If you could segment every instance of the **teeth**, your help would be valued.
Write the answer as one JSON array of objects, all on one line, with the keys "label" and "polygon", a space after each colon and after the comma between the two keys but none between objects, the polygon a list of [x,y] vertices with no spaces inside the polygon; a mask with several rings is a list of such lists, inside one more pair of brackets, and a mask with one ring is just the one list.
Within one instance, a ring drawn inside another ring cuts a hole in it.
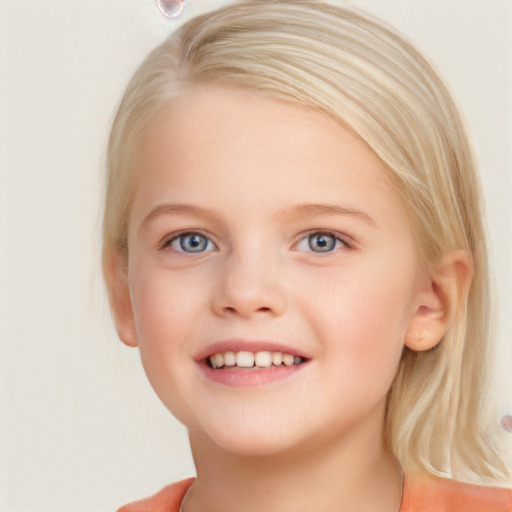
[{"label": "teeth", "polygon": [[272,364],[276,366],[280,366],[282,364],[283,354],[280,352],[273,352],[272,355]]},{"label": "teeth", "polygon": [[224,365],[227,366],[231,367],[236,365],[236,356],[234,352],[232,351],[228,351],[223,354],[224,361]]},{"label": "teeth", "polygon": [[283,362],[285,366],[292,366],[294,363],[294,356],[290,354],[283,354]]},{"label": "teeth", "polygon": [[254,366],[255,358],[253,353],[251,352],[241,351],[236,354],[236,365],[239,367],[246,368],[250,368]]},{"label": "teeth", "polygon": [[212,368],[216,369],[224,367],[230,367],[251,368],[255,367],[260,368],[264,368],[277,367],[283,364],[289,367],[303,362],[303,358],[280,352],[259,351],[255,353],[247,351],[234,352],[233,350],[221,353],[216,353],[208,358]]},{"label": "teeth", "polygon": [[224,359],[223,354],[219,353],[220,354],[216,354],[211,357],[211,363],[214,368],[221,368],[224,364]]},{"label": "teeth", "polygon": [[272,354],[269,352],[259,352],[255,354],[255,366],[262,368],[267,368],[271,366],[272,364]]}]

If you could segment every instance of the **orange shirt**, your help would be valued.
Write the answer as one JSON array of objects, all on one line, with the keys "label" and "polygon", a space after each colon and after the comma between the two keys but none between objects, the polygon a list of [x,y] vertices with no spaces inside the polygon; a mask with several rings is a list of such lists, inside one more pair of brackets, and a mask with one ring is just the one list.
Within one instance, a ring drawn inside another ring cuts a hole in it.
[{"label": "orange shirt", "polygon": [[[404,485],[402,503],[399,512],[512,512],[512,490],[510,489],[472,485],[441,478],[427,476],[418,477],[406,474]],[[187,490],[195,479],[190,478],[166,487],[152,497],[122,507],[116,512],[179,512],[181,502]]]},{"label": "orange shirt", "polygon": [[453,480],[430,476],[420,476],[406,475],[400,512],[512,512],[512,489],[481,486],[458,482]]},{"label": "orange shirt", "polygon": [[193,477],[168,486],[164,488],[159,492],[153,496],[130,504],[122,507],[116,512],[179,512],[181,503],[186,492],[195,479]]}]

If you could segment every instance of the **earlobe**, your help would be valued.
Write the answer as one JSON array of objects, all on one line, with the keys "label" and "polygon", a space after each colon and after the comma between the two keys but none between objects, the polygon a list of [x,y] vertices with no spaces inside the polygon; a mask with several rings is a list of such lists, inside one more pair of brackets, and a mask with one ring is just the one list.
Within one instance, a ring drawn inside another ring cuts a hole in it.
[{"label": "earlobe", "polygon": [[129,346],[133,347],[137,347],[137,340],[133,312],[130,295],[126,264],[126,258],[115,250],[111,255],[105,259],[104,268],[104,274],[108,292],[110,306],[116,328],[118,335],[122,342]]},{"label": "earlobe", "polygon": [[448,254],[430,269],[421,288],[418,292],[417,308],[413,315],[405,339],[405,345],[412,350],[419,351],[429,350],[440,342],[453,322],[457,311],[465,306],[473,277],[473,262],[471,254],[467,251],[459,250]]}]

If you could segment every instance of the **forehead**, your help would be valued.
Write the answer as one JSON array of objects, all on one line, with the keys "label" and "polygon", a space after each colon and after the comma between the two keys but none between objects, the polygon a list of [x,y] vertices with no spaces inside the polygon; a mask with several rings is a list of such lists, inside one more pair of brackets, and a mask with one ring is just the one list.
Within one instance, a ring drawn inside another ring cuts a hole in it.
[{"label": "forehead", "polygon": [[357,204],[366,205],[372,210],[382,202],[396,203],[386,167],[371,149],[358,136],[318,111],[281,98],[234,87],[202,86],[188,91],[175,99],[159,112],[143,139],[138,155],[136,189],[133,210],[140,210],[159,202],[195,202],[203,206],[244,211],[250,207],[260,212],[282,209],[300,203],[337,204],[341,202],[350,207],[358,208]]}]

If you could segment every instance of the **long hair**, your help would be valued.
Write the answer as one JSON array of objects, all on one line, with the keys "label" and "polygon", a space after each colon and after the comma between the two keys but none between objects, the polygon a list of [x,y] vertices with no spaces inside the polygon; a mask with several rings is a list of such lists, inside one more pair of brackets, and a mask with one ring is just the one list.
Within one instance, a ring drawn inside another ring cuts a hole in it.
[{"label": "long hair", "polygon": [[418,253],[424,266],[434,263],[450,251],[463,249],[473,254],[474,278],[466,303],[453,313],[455,319],[441,342],[430,351],[418,352],[405,348],[398,373],[388,396],[385,431],[386,443],[407,471],[424,471],[471,481],[503,481],[508,474],[487,425],[485,408],[491,344],[490,300],[486,241],[479,181],[465,129],[449,92],[425,58],[408,42],[381,21],[361,12],[310,0],[250,1],[238,3],[192,19],[154,50],[141,65],[127,87],[112,128],[108,149],[103,251],[104,263],[114,250],[127,255],[127,222],[135,172],[131,163],[144,130],[162,106],[185,89],[207,83],[236,85],[264,94],[287,98],[315,109],[358,134],[383,161],[412,222]]}]

